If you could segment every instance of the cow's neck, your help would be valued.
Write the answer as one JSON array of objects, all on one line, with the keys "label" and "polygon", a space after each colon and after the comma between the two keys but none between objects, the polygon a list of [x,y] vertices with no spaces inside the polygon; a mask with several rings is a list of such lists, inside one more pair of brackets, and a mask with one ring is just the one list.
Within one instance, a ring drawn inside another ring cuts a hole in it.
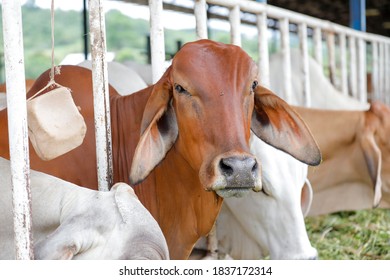
[{"label": "cow's neck", "polygon": [[150,93],[146,90],[126,96],[112,96],[110,100],[112,137],[113,157],[113,170],[114,182],[124,182],[129,183],[129,175],[135,149],[140,137],[140,128],[143,112]]},{"label": "cow's neck", "polygon": [[199,178],[198,171],[193,170],[176,149],[176,144],[167,154],[163,162],[150,174],[145,182],[136,187],[136,192],[143,204],[149,209],[160,225],[167,241],[171,259],[180,259],[187,258],[192,250],[193,246],[200,237],[208,234],[212,227],[216,219],[221,207],[222,199],[213,192],[209,192],[205,191],[200,183]]}]

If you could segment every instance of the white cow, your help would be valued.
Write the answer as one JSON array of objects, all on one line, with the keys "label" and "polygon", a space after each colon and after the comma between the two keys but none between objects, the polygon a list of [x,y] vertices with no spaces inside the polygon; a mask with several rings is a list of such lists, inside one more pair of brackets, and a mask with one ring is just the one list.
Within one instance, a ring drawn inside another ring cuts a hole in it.
[{"label": "white cow", "polygon": [[[52,176],[39,172],[31,171],[31,182],[32,200],[34,252],[37,259],[168,259],[169,255],[167,245],[162,233],[157,223],[140,202],[131,187],[123,183],[118,183],[108,192],[99,192],[80,187]],[[0,259],[15,259],[14,245],[11,184],[9,161],[0,157],[0,212]]]},{"label": "white cow", "polygon": [[[269,255],[271,259],[317,259],[317,251],[311,245],[305,228],[304,217],[308,212],[312,201],[312,191],[309,183],[305,185],[308,170],[307,165],[300,162],[283,152],[274,148],[252,135],[250,144],[252,153],[262,159],[263,193],[254,193],[240,199],[230,198],[225,199],[216,223],[216,230],[218,242],[218,251],[235,259],[260,259]],[[206,249],[205,240],[198,243],[197,248]]]},{"label": "white cow", "polygon": [[[321,67],[313,58],[309,56],[309,70],[311,98],[311,108],[330,109],[359,109],[364,110],[369,108],[369,104],[360,102],[353,98],[344,95],[333,86],[323,72]],[[292,91],[292,99],[289,103],[292,105],[304,105],[303,100],[303,96],[302,73],[301,69],[302,63],[302,57],[298,49],[291,49]],[[284,92],[284,84],[282,76],[280,73],[283,73],[283,58],[282,53],[278,52],[270,57],[270,89],[272,90],[283,98],[287,98]]]},{"label": "white cow", "polygon": [[[118,62],[112,62],[107,62],[108,77],[110,85],[113,86],[120,95],[126,95],[131,93],[136,92],[147,87],[147,85],[140,75],[132,69]],[[88,69],[92,69],[91,61],[87,60],[82,62],[77,65]]]}]

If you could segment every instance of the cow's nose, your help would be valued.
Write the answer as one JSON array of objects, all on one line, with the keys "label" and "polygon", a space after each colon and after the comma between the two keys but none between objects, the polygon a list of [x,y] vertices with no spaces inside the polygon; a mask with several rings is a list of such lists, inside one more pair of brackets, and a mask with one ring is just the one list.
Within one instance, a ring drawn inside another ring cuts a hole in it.
[{"label": "cow's nose", "polygon": [[222,158],[219,163],[219,167],[222,175],[226,178],[228,184],[232,187],[250,187],[245,185],[246,183],[253,184],[253,179],[256,175],[258,171],[258,165],[257,160],[253,157],[247,157],[249,156],[242,157],[235,156],[231,157]]}]

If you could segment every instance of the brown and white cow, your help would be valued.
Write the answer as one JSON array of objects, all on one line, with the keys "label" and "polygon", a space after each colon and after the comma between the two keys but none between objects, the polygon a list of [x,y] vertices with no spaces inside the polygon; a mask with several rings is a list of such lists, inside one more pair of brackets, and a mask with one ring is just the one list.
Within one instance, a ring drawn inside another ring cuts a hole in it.
[{"label": "brown and white cow", "polygon": [[366,209],[374,207],[390,208],[390,108],[382,103],[374,101],[368,111],[348,111],[295,108],[309,126],[321,150],[323,157],[323,161],[318,167],[310,168],[308,176],[313,188],[314,196],[309,215],[325,214],[338,211]]},{"label": "brown and white cow", "polygon": [[[240,196],[253,190],[261,191],[261,161],[249,152],[250,130],[266,142],[289,153],[303,162],[314,165],[320,162],[321,156],[318,148],[308,129],[302,120],[289,105],[268,90],[258,85],[256,64],[240,47],[206,40],[186,44],[176,55],[171,66],[157,83],[132,95],[120,96],[111,87],[110,96],[114,173],[114,182],[122,181],[132,183],[138,197],[158,222],[166,238],[172,259],[183,259],[188,257],[196,241],[210,231],[219,212],[224,197]],[[75,102],[80,107],[88,128],[83,144],[71,152],[49,162],[40,161],[30,146],[32,168],[51,174],[77,184],[97,189],[91,71],[73,66],[62,66],[60,75],[56,76],[56,82],[72,89]],[[8,157],[8,137],[6,133],[6,110],[0,112],[0,155]],[[47,71],[37,81],[29,93],[29,96],[47,84],[48,76]]]}]

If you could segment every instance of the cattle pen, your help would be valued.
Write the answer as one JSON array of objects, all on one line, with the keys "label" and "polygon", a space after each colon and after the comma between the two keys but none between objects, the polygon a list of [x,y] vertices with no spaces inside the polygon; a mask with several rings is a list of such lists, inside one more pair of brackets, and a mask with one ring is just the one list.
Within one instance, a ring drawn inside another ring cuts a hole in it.
[{"label": "cattle pen", "polygon": [[[229,22],[231,43],[241,47],[241,27],[244,13],[252,15],[254,20],[244,23],[254,25],[257,31],[260,83],[270,86],[270,71],[268,41],[268,18],[278,22],[278,31],[280,35],[280,48],[283,58],[283,71],[282,76],[284,91],[283,99],[292,102],[292,81],[290,36],[293,30],[297,30],[299,41],[299,50],[302,57],[301,80],[302,86],[303,106],[311,107],[309,60],[310,53],[308,41],[312,39],[314,58],[321,66],[327,64],[330,80],[343,95],[352,97],[360,102],[379,100],[390,106],[390,38],[355,30],[338,24],[262,3],[246,0],[193,0],[193,6],[189,8],[193,13],[196,24],[196,39],[208,39],[208,6],[212,5],[228,9],[228,14],[223,18]],[[27,119],[25,95],[25,84],[21,11],[21,4],[19,0],[4,0],[2,4],[5,68],[7,87],[7,103],[9,118],[12,178],[15,219],[15,234],[17,259],[33,259],[31,229],[31,203],[29,181],[29,157]],[[106,44],[103,1],[89,1],[90,17],[90,35],[93,70],[95,116],[97,152],[98,160],[99,190],[108,190],[112,182],[111,136],[108,100],[108,80],[106,54]],[[163,0],[148,0],[150,15],[151,58],[153,82],[157,82],[164,72],[165,54],[164,29],[162,20]],[[367,72],[371,69],[371,83],[372,89],[369,96],[367,90]],[[328,62],[324,62],[324,52],[327,52]],[[340,60],[340,66],[335,62]]]}]

